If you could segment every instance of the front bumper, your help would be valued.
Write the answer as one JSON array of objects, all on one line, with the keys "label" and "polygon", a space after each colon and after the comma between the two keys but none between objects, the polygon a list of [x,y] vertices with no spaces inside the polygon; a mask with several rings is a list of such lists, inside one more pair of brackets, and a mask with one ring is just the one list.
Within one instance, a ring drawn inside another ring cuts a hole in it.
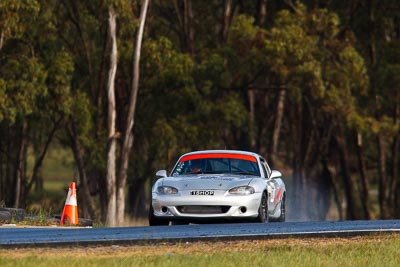
[{"label": "front bumper", "polygon": [[238,219],[254,218],[258,216],[258,210],[261,198],[261,193],[256,193],[249,195],[230,195],[224,194],[226,191],[220,192],[216,191],[216,194],[212,196],[208,196],[190,195],[188,191],[183,191],[176,195],[163,195],[153,192],[152,195],[152,203],[154,211],[154,215],[160,218],[164,218],[172,220],[177,219]]}]

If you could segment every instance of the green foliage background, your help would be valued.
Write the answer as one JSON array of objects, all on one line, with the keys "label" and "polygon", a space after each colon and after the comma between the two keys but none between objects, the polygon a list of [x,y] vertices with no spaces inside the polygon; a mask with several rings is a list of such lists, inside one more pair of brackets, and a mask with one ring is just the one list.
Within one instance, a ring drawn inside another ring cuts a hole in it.
[{"label": "green foliage background", "polygon": [[[224,1],[186,1],[152,1],[147,19],[142,50],[139,91],[134,130],[134,144],[129,167],[128,213],[134,217],[146,215],[149,189],[157,169],[171,169],[179,154],[200,149],[242,149],[261,153],[272,162],[272,167],[283,171],[288,185],[288,192],[293,212],[300,204],[301,215],[292,213],[292,219],[326,219],[336,203],[335,219],[371,218],[367,213],[357,212],[350,199],[373,211],[372,218],[391,218],[400,216],[399,168],[400,90],[397,73],[400,69],[400,35],[399,4],[394,1],[380,1],[379,6],[366,3],[321,3],[313,1],[266,1],[266,16],[260,21],[259,15],[260,1],[233,1],[226,39],[222,38]],[[123,0],[115,1],[1,0],[0,8],[0,200],[11,207],[16,202],[14,189],[19,182],[23,188],[19,205],[23,207],[31,205],[29,196],[33,190],[42,191],[45,174],[39,172],[47,155],[48,146],[56,146],[64,151],[71,151],[77,168],[77,150],[83,157],[82,162],[89,180],[87,185],[95,201],[98,218],[103,214],[107,132],[107,97],[105,87],[107,79],[109,45],[107,41],[108,6],[114,5],[117,12],[118,64],[115,90],[117,102],[117,131],[123,133],[132,78],[132,56],[141,2]],[[280,121],[277,109],[280,90],[285,90],[283,117]],[[183,11],[189,2],[193,13],[188,24],[183,26]],[[278,151],[271,151],[273,132],[280,128]],[[362,155],[355,139],[362,136]],[[336,144],[337,140],[345,140],[344,150]],[[75,180],[81,181],[80,173],[75,169]],[[367,199],[373,192],[378,192],[378,197]],[[28,165],[28,155],[32,156],[32,163]],[[365,180],[368,192],[363,194]],[[363,170],[358,162],[365,162]],[[348,191],[348,184],[355,185]]]}]

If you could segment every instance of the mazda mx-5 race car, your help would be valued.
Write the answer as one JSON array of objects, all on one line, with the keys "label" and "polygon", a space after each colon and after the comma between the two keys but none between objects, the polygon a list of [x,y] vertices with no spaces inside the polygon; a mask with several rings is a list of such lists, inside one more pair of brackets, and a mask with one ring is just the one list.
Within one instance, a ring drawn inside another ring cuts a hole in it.
[{"label": "mazda mx-5 race car", "polygon": [[160,170],[155,174],[159,178],[152,187],[152,198],[149,211],[149,225],[155,225],[182,224],[191,222],[195,223],[233,220],[251,222],[285,221],[285,209],[286,191],[281,172],[271,169],[263,157],[255,153],[233,150],[208,150],[192,152],[182,155],[177,162],[169,176],[166,170]]}]

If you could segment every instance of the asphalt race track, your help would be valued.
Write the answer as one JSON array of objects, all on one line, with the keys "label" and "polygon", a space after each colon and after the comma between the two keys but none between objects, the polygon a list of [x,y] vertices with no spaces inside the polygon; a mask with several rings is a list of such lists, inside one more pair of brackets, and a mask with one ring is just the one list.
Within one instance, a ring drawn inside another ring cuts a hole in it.
[{"label": "asphalt race track", "polygon": [[262,239],[292,237],[328,237],[359,236],[377,233],[400,232],[400,220],[370,220],[372,221],[310,222],[258,223],[214,224],[190,225],[185,225],[142,227],[91,228],[80,228],[72,227],[68,228],[52,227],[43,227],[27,228],[0,226],[0,248],[17,247],[48,247],[78,245],[84,246],[91,245],[111,245],[134,244],[154,244],[160,242],[181,242],[196,241],[254,239]]}]

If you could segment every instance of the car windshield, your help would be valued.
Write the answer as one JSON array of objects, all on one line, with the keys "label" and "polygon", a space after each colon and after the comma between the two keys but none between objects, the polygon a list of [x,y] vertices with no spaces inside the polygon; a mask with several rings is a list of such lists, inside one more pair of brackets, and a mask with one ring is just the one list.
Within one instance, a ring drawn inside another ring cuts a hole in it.
[{"label": "car windshield", "polygon": [[172,172],[172,176],[186,175],[191,174],[225,174],[227,173],[237,175],[247,175],[260,176],[260,173],[256,158],[252,156],[240,154],[192,154],[194,155],[183,156],[179,161]]}]

